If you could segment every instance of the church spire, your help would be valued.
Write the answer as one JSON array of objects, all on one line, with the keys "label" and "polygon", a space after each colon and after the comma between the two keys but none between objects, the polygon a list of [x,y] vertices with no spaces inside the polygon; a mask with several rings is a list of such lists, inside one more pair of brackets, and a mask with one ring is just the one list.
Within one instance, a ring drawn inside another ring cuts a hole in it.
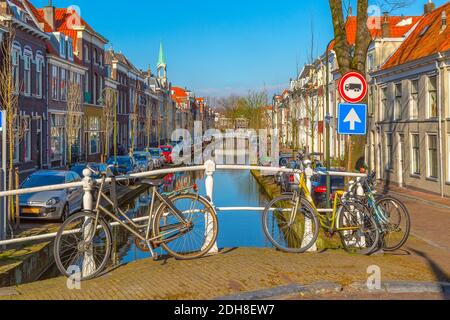
[{"label": "church spire", "polygon": [[160,43],[159,56],[158,63],[157,67],[166,67],[166,62],[164,54],[163,45],[163,44],[161,41]]}]

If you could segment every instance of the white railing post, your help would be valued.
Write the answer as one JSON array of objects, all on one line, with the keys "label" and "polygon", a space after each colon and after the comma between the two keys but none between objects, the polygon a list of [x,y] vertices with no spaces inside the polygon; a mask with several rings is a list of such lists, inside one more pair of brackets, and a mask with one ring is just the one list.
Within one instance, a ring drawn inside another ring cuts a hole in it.
[{"label": "white railing post", "polygon": [[[92,192],[93,190],[93,180],[91,177],[91,171],[88,169],[83,169],[83,188],[84,192],[83,199],[83,209],[86,211],[93,211],[93,201],[94,201]],[[82,274],[86,276],[92,273],[95,269],[95,263],[92,250],[93,249],[86,251],[84,255],[83,266]],[[88,240],[92,241],[90,234],[93,227],[92,222],[84,228],[84,238]]]},{"label": "white railing post", "polygon": [[[305,217],[305,228],[302,246],[304,246],[308,244],[311,240],[313,235],[312,234],[313,230],[312,229],[312,222],[310,218]],[[308,188],[309,192],[312,192],[312,189],[311,178],[314,174],[314,170],[312,169],[312,165],[311,161],[305,161],[304,163],[306,167],[305,170],[307,188]],[[308,248],[308,252],[316,252],[317,250],[317,246],[315,242],[314,244],[309,250]]]},{"label": "white railing post", "polygon": [[[213,176],[216,170],[216,165],[214,161],[210,160],[205,162],[205,174],[206,176],[205,181],[205,185],[206,193],[212,205],[214,206],[213,201],[214,181]],[[212,227],[213,221],[208,215],[205,222],[206,231],[206,237],[205,246],[208,245],[211,240],[212,234],[213,232]],[[218,253],[217,241],[211,249],[209,253]]]}]

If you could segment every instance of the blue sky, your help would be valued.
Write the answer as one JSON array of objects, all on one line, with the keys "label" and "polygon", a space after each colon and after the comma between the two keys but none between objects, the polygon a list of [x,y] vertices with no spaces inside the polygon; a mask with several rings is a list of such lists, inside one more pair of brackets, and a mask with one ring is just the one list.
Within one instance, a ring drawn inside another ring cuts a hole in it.
[{"label": "blue sky", "polygon": [[[301,67],[306,61],[310,49],[312,22],[315,36],[315,54],[321,53],[333,35],[328,0],[307,1],[303,0],[180,0],[163,1],[147,0],[134,1],[112,0],[53,0],[53,4],[58,7],[66,7],[70,5],[78,5],[85,20],[112,43],[115,50],[121,51],[129,57],[137,67],[146,68],[150,65],[155,72],[160,40],[164,44],[169,78],[173,85],[191,88],[198,96],[221,96],[233,93],[244,94],[250,90],[260,90],[264,88],[270,93],[287,88],[290,78],[295,77],[297,64]],[[425,0],[413,0],[413,5],[396,13],[421,15]],[[38,7],[48,4],[48,0],[30,0]],[[444,4],[446,0],[435,0],[436,5]]]}]

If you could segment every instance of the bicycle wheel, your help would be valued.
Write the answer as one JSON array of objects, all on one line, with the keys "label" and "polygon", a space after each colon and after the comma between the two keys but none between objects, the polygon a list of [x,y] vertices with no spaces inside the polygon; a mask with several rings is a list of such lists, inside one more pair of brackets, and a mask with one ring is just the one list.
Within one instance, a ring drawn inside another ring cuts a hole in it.
[{"label": "bicycle wheel", "polygon": [[[346,251],[350,253],[369,255],[377,249],[379,242],[379,231],[377,225],[368,208],[362,203],[355,201],[345,201],[338,210],[336,218],[337,227],[341,240],[343,246]],[[351,229],[349,230],[341,230],[343,229]]]},{"label": "bicycle wheel", "polygon": [[186,194],[182,195],[177,195],[169,198],[173,205],[181,212],[181,216],[187,223],[186,225],[175,212],[163,203],[158,209],[155,216],[153,237],[157,239],[161,243],[161,247],[170,255],[177,259],[184,260],[199,258],[210,252],[216,241],[218,233],[218,221],[215,210],[210,203],[206,199],[195,194]]},{"label": "bicycle wheel", "polygon": [[372,214],[379,225],[382,232],[381,239],[384,251],[393,251],[397,250],[403,246],[409,238],[411,225],[410,216],[408,210],[402,202],[392,197],[384,197],[376,201],[374,208],[372,208]]},{"label": "bicycle wheel", "polygon": [[319,232],[319,222],[314,210],[307,200],[302,197],[300,199],[296,214],[291,224],[289,220],[295,209],[296,202],[293,198],[293,195],[282,195],[269,203],[264,210],[262,217],[263,229],[266,236],[273,245],[280,250],[291,253],[302,253],[308,250],[316,243]]},{"label": "bicycle wheel", "polygon": [[111,248],[111,232],[107,223],[102,219],[98,219],[98,225],[94,231],[93,225],[96,217],[92,212],[79,212],[69,218],[63,223],[58,232],[55,240],[54,251],[55,262],[59,270],[64,276],[69,277],[75,274],[79,274],[79,280],[86,280],[94,278],[105,268],[110,256]]}]

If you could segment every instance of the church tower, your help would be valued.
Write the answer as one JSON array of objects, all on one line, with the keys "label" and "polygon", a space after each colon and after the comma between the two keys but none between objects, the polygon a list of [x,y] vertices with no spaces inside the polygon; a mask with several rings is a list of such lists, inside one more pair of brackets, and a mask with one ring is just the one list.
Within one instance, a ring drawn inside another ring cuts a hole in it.
[{"label": "church tower", "polygon": [[157,74],[158,78],[163,86],[166,87],[167,85],[167,66],[164,54],[162,41],[160,44],[159,55],[159,57],[157,67]]}]

